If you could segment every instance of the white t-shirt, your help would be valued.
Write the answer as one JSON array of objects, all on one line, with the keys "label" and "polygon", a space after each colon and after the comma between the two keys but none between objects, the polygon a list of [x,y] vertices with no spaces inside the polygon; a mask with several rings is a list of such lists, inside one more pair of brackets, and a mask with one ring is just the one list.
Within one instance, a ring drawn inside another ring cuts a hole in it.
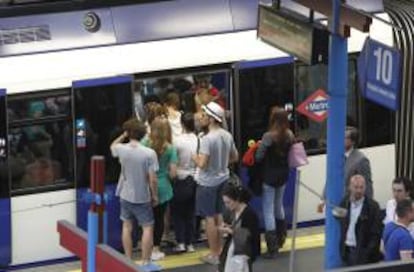
[{"label": "white t-shirt", "polygon": [[[390,222],[396,222],[397,218],[397,216],[395,212],[397,203],[395,199],[391,199],[387,201],[386,208],[386,213],[385,217],[383,221],[384,225]],[[414,222],[413,222],[407,227],[410,233],[412,238],[414,239]]]},{"label": "white t-shirt", "polygon": [[198,141],[197,136],[193,133],[185,133],[180,135],[179,135],[173,139],[173,144],[176,148],[178,157],[177,172],[177,177],[180,179],[184,179],[189,175],[195,176],[196,166],[192,159],[192,155],[197,153],[197,149]]},{"label": "white t-shirt", "polygon": [[175,115],[176,116],[168,115],[168,121],[170,125],[172,133],[172,136],[173,140],[177,137],[182,134],[182,130],[181,119],[181,113],[177,111],[175,114]]}]

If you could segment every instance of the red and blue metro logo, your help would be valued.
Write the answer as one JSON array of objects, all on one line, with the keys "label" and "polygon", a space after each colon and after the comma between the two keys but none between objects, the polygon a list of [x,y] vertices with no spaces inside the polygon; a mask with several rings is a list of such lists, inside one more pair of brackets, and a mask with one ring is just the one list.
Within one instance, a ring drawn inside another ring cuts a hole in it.
[{"label": "red and blue metro logo", "polygon": [[319,89],[316,91],[304,101],[296,108],[296,111],[308,117],[308,118],[317,122],[321,122],[325,121],[327,117],[328,103],[328,96],[323,89]]}]

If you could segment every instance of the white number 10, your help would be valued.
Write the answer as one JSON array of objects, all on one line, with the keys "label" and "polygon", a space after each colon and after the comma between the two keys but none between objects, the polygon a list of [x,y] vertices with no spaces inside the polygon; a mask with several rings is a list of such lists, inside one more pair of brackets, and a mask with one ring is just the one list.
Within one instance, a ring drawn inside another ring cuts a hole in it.
[{"label": "white number 10", "polygon": [[378,47],[374,52],[374,57],[375,55],[377,61],[376,70],[376,80],[381,81],[385,84],[389,85],[390,83],[391,85],[392,77],[392,69],[393,63],[392,54],[390,50],[384,49],[380,47]]}]

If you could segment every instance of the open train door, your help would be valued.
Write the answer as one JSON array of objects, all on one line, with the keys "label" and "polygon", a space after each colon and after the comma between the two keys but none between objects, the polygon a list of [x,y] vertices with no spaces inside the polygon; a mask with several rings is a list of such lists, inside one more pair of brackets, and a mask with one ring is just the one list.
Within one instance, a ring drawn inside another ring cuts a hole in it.
[{"label": "open train door", "polygon": [[93,79],[73,82],[74,108],[74,142],[76,153],[75,167],[76,175],[77,205],[77,225],[86,231],[87,227],[87,212],[90,205],[85,200],[89,186],[90,176],[90,158],[94,155],[100,155],[105,157],[105,188],[109,198],[106,207],[108,218],[108,244],[115,248],[121,248],[121,222],[119,216],[119,201],[115,196],[115,191],[120,171],[120,166],[117,159],[112,157],[110,151],[110,143],[122,132],[121,127],[123,122],[133,116],[133,76],[117,76],[117,77]]},{"label": "open train door", "polygon": [[10,183],[8,167],[8,148],[7,125],[6,89],[0,89],[0,223],[0,267],[7,267],[11,262],[11,216]]},{"label": "open train door", "polygon": [[[283,57],[279,58],[254,61],[244,61],[237,63],[234,67],[233,109],[234,111],[234,136],[241,155],[246,151],[250,140],[259,140],[268,127],[269,111],[272,106],[280,106],[291,112],[291,127],[293,130],[293,112],[294,90],[294,59],[291,57]],[[293,179],[287,185],[284,200],[286,215],[290,223],[293,208],[294,186]],[[251,203],[262,221],[262,214],[261,201],[260,197],[255,197]],[[241,174],[243,181],[248,182],[247,168],[241,167]]]}]

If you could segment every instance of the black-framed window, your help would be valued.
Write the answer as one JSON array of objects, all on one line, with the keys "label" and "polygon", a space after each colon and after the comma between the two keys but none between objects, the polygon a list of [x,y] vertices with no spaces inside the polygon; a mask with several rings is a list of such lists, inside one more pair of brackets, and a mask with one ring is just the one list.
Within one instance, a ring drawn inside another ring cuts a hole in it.
[{"label": "black-framed window", "polygon": [[113,140],[122,133],[121,124],[133,116],[133,111],[132,107],[133,103],[132,97],[131,82],[126,82],[107,85],[93,86],[74,88],[75,133],[76,165],[76,177],[77,187],[89,187],[90,177],[90,160],[92,156],[97,155],[105,156],[105,183],[115,183],[118,181],[120,170],[118,159],[113,157],[110,151],[110,145]]},{"label": "black-framed window", "polygon": [[[297,107],[310,96],[315,92],[320,89],[328,93],[328,66],[325,64],[320,64],[309,66],[299,62],[297,62],[295,66],[295,107]],[[296,113],[295,124],[296,132],[296,136],[300,139],[304,140],[305,147],[310,154],[316,154],[325,152],[327,144],[327,119],[321,122],[315,121],[300,113]],[[357,95],[357,88],[355,59],[350,59],[348,65],[348,80],[347,103],[347,114],[346,119],[347,125],[358,126],[359,122],[359,98]]]},{"label": "black-framed window", "polygon": [[187,112],[195,112],[197,107],[195,104],[196,102],[194,98],[195,94],[199,88],[203,88],[209,90],[212,95],[215,95],[217,102],[225,108],[229,110],[230,106],[229,69],[206,69],[206,70],[196,69],[193,70],[189,69],[171,71],[161,74],[137,75],[135,81],[135,90],[142,98],[142,103],[146,103],[148,101],[156,100],[162,103],[166,95],[170,92],[175,92],[180,95],[181,103],[181,110]]},{"label": "black-framed window", "polygon": [[259,140],[265,131],[268,129],[269,115],[271,107],[276,106],[283,107],[292,112],[294,81],[293,63],[289,63],[260,67],[240,69],[236,79],[237,90],[236,101],[238,107],[237,112],[239,116],[236,117],[239,128],[235,130],[241,135],[236,135],[236,140],[241,153],[247,150],[249,140]]},{"label": "black-framed window", "polygon": [[[358,127],[361,135],[359,145],[361,147],[369,147],[388,144],[394,143],[395,139],[395,112],[371,101],[363,97],[358,84],[356,84],[356,88],[358,91],[358,98],[360,102],[360,121]],[[349,57],[353,62],[349,64],[354,66],[355,72],[357,68],[357,61],[358,54],[354,54]],[[357,80],[357,75],[354,76]]]},{"label": "black-framed window", "polygon": [[9,125],[8,130],[9,152],[9,177],[11,181],[11,190],[13,194],[23,194],[51,190],[73,186],[73,164],[71,98],[70,93],[70,89],[59,89],[59,90],[35,92],[27,94],[8,96],[8,115]]},{"label": "black-framed window", "polygon": [[[199,67],[166,71],[158,73],[141,74],[135,75],[134,102],[134,110],[137,115],[144,120],[146,119],[145,113],[143,109],[145,103],[155,101],[160,103],[164,103],[166,95],[171,92],[177,93],[180,99],[180,112],[196,112],[200,109],[200,105],[212,101],[219,103],[225,110],[232,111],[233,107],[231,99],[230,80],[230,70],[228,65],[219,65],[219,67]],[[233,128],[232,116],[230,113],[226,115],[227,117],[227,127],[231,132]]]}]

